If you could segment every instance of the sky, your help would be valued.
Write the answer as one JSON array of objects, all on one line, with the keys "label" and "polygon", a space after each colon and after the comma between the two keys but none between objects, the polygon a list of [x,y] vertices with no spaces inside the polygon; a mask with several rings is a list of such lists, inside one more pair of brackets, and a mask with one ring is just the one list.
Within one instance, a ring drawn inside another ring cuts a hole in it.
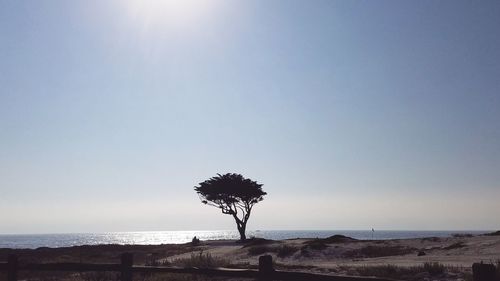
[{"label": "sky", "polygon": [[192,187],[218,173],[237,172],[262,184],[268,195],[254,209],[247,229],[333,230],[337,229],[440,230],[492,230],[500,228],[500,37],[500,1],[228,1],[217,0],[15,1],[0,0],[0,233],[55,233],[80,232],[235,229],[233,220],[216,209],[202,204]]}]

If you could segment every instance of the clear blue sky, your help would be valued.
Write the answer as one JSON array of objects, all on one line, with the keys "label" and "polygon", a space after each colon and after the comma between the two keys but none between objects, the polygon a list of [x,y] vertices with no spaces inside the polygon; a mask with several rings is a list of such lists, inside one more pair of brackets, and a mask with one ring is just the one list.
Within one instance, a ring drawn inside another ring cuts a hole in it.
[{"label": "clear blue sky", "polygon": [[97,231],[234,229],[232,218],[201,204],[192,186],[218,173],[236,172],[262,183],[269,196],[255,208],[248,227],[252,229],[464,229],[500,229],[500,57],[500,1],[177,1],[0,1],[0,233],[86,232]]}]

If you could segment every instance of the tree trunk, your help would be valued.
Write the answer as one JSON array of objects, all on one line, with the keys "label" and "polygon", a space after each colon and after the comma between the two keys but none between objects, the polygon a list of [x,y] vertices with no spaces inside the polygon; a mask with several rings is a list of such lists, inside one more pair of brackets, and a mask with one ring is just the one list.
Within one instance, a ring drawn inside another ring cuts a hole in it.
[{"label": "tree trunk", "polygon": [[246,228],[246,223],[242,223],[240,227],[239,225],[237,226],[240,236],[240,240],[242,241],[246,240],[246,236],[245,232]]}]

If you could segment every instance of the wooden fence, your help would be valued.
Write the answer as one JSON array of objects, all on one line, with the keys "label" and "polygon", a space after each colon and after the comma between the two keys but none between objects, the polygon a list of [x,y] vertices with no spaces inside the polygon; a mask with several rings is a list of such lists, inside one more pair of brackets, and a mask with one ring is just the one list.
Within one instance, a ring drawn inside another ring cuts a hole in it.
[{"label": "wooden fence", "polygon": [[259,257],[259,270],[245,269],[235,269],[219,268],[215,269],[201,268],[187,268],[156,266],[141,266],[133,265],[133,255],[130,253],[125,253],[121,255],[121,263],[117,264],[99,264],[77,263],[53,263],[31,264],[19,264],[17,255],[9,255],[7,263],[0,263],[0,271],[7,271],[7,281],[18,281],[18,271],[42,271],[99,272],[107,271],[116,272],[120,272],[121,281],[132,281],[133,273],[166,273],[193,274],[209,276],[227,277],[264,280],[305,281],[395,281],[389,279],[365,277],[338,276],[298,272],[279,271],[274,269],[272,263],[272,257],[268,255]]}]

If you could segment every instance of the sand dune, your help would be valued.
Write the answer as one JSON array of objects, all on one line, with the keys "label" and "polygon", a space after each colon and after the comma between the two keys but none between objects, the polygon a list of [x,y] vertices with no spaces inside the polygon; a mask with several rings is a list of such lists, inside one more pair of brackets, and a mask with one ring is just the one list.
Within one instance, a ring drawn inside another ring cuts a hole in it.
[{"label": "sand dune", "polygon": [[[18,249],[0,249],[0,258],[6,257],[8,253],[16,253],[22,262],[118,262],[120,253],[133,251],[135,264],[158,265],[205,266],[247,268],[255,268],[258,263],[258,257],[265,254],[272,255],[277,269],[319,272],[328,274],[369,275],[386,274],[367,269],[389,265],[403,268],[420,267],[425,263],[435,263],[452,269],[432,280],[461,280],[470,275],[472,264],[476,262],[497,263],[500,259],[500,235],[463,236],[459,237],[385,240],[357,240],[340,235],[324,239],[294,239],[275,241],[276,240],[251,239],[244,243],[232,240],[202,241],[195,246],[190,243],[179,245],[107,245],[60,248]],[[414,280],[412,276],[406,280]]]}]

